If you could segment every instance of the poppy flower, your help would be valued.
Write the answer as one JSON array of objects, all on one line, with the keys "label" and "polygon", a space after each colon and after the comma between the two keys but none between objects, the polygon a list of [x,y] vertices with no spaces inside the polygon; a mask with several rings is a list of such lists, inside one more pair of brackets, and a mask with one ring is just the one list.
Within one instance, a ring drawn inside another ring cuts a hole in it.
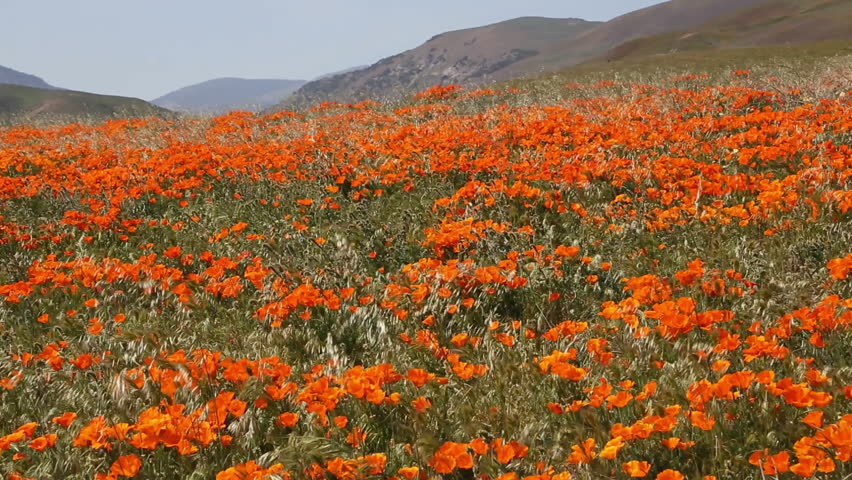
[{"label": "poppy flower", "polygon": [[651,464],[645,461],[632,460],[632,461],[627,462],[622,465],[622,470],[629,475],[634,478],[642,478],[648,475],[651,468]]},{"label": "poppy flower", "polygon": [[670,469],[666,469],[659,473],[655,478],[655,480],[685,480],[686,477],[680,472],[676,470]]},{"label": "poppy flower", "polygon": [[278,424],[284,427],[291,428],[298,424],[299,419],[299,415],[295,413],[291,412],[285,412],[278,416]]},{"label": "poppy flower", "polygon": [[141,459],[136,454],[131,454],[129,455],[121,456],[113,463],[110,469],[110,473],[115,476],[131,477],[135,477],[141,469],[142,463]]}]

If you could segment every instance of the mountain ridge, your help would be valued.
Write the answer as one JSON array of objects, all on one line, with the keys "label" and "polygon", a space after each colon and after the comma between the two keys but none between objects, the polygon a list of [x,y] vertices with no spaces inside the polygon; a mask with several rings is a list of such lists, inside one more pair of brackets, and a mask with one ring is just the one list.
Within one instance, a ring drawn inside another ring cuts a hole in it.
[{"label": "mountain ridge", "polygon": [[167,109],[188,113],[205,114],[214,114],[223,113],[233,110],[261,110],[282,101],[287,96],[306,83],[306,80],[272,79],[249,79],[237,77],[220,77],[180,88],[152,100],[151,103]]},{"label": "mountain ridge", "polygon": [[51,89],[58,89],[58,88],[48,83],[40,77],[35,75],[26,73],[1,65],[0,66],[0,84],[11,85],[17,85],[36,88]]},{"label": "mountain ridge", "polygon": [[[541,17],[521,17],[488,25],[440,33],[432,37],[420,46],[380,60],[366,68],[309,82],[294,93],[293,103],[314,103],[328,96],[342,96],[354,101],[372,97],[375,93],[390,95],[397,90],[407,92],[440,83],[452,83],[501,79],[500,71],[509,65],[537,55],[551,43],[557,40],[567,40],[601,23],[572,18],[556,19]],[[453,48],[462,44],[462,49]],[[535,35],[528,34],[535,29]]]},{"label": "mountain ridge", "polygon": [[[306,83],[283,102],[269,110],[304,108],[324,101],[355,102],[371,99],[382,101],[394,100],[437,84],[458,83],[473,86],[562,70],[588,62],[619,59],[627,56],[664,54],[672,51],[743,47],[820,41],[852,38],[852,1],[843,0],[671,0],[623,14],[605,22],[589,22],[579,19],[555,19],[540,17],[522,17],[489,25],[437,34],[419,46],[382,59],[364,69]],[[566,29],[564,22],[581,22],[582,28]],[[489,42],[492,48],[476,53],[477,45]]]}]

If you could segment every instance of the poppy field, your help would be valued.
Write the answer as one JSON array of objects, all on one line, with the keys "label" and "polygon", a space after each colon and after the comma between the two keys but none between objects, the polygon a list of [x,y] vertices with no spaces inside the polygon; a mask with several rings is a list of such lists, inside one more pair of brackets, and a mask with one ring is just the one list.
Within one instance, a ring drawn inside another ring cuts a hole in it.
[{"label": "poppy field", "polygon": [[324,103],[304,112],[236,113],[209,119],[135,119],[48,127],[15,126],[0,128],[0,475],[9,480],[163,478],[212,479],[479,479],[486,480],[843,478],[852,474],[852,97],[848,72],[824,71],[810,80],[819,91],[804,91],[766,73],[733,70],[715,79],[699,74],[662,77],[652,83],[616,81],[559,84],[548,93],[509,87],[481,90],[439,85],[396,105]]}]

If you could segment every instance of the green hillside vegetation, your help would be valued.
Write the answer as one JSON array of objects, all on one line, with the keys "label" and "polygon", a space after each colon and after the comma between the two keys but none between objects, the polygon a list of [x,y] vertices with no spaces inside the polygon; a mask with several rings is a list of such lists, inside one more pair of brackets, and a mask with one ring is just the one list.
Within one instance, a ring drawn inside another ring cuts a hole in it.
[{"label": "green hillside vegetation", "polygon": [[[599,59],[572,67],[559,72],[512,80],[492,86],[496,90],[521,89],[527,93],[522,100],[529,103],[558,102],[565,98],[595,94],[594,90],[569,88],[577,84],[589,85],[599,82],[612,82],[615,88],[629,89],[630,85],[651,83],[658,84],[665,79],[672,86],[683,86],[689,83],[696,88],[699,84],[712,85],[725,81],[730,82],[736,71],[754,73],[742,76],[742,82],[754,82],[769,75],[782,78],[785,85],[794,85],[811,95],[802,97],[815,98],[834,94],[852,78],[852,40],[838,40],[797,45],[776,45],[709,50],[696,49],[663,54],[633,55],[614,60]],[[805,72],[830,70],[838,76],[832,84],[817,82]],[[494,98],[495,103],[503,98]],[[767,84],[764,88],[774,88]]]},{"label": "green hillside vegetation", "polygon": [[[596,72],[601,73],[608,71],[617,75],[632,72],[639,74],[650,74],[665,70],[685,74],[689,73],[726,74],[733,70],[786,66],[784,68],[799,75],[806,71],[801,68],[817,66],[830,59],[849,59],[852,54],[852,40],[836,40],[788,45],[767,45],[711,50],[701,48],[697,39],[691,48],[661,53],[650,50],[643,54],[634,54],[615,59],[603,58],[584,63],[560,73],[563,77],[568,77]],[[811,80],[803,76],[802,81]]]},{"label": "green hillside vegetation", "polygon": [[49,90],[16,85],[0,84],[0,122],[8,124],[25,122],[36,123],[60,123],[64,121],[92,122],[121,117],[138,117],[172,115],[170,111],[135,98],[94,94],[84,92],[61,90]]}]

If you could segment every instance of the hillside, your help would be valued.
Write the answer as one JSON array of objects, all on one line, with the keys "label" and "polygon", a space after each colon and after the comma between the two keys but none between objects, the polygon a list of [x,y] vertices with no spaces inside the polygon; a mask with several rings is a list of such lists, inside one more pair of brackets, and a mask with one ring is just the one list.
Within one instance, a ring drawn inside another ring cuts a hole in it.
[{"label": "hillside", "polygon": [[358,65],[358,66],[346,68],[344,69],[324,74],[312,79],[312,81],[319,80],[339,75],[348,73],[353,72],[364,69],[369,67],[369,65]]},{"label": "hillside", "polygon": [[599,24],[579,19],[553,19],[537,17],[525,17],[481,27],[448,32],[435,36],[417,48],[384,59],[364,69],[320,79],[308,83],[287,100],[286,104],[309,104],[327,99],[342,100],[356,100],[387,97],[423,88],[440,83],[474,83],[508,78],[504,73],[511,65],[539,55],[552,45],[567,42]]},{"label": "hillside", "polygon": [[75,118],[86,117],[94,120],[117,117],[135,117],[170,114],[168,110],[136,98],[103,95],[74,91],[41,89],[17,85],[0,85],[0,119],[24,119],[28,120],[71,117]]},{"label": "hillside", "polygon": [[205,113],[212,114],[223,113],[234,110],[261,110],[280,102],[304,84],[305,80],[259,79],[225,78],[218,78],[182,88],[152,100],[153,104],[172,110],[191,113]]},{"label": "hillside", "polygon": [[37,88],[50,89],[54,89],[56,88],[37,76],[25,73],[0,65],[0,84],[18,85]]},{"label": "hillside", "polygon": [[487,26],[437,35],[419,47],[382,60],[363,70],[307,83],[283,104],[281,108],[302,107],[326,100],[359,101],[368,98],[387,100],[440,83],[480,84],[563,70],[582,63],[664,53],[673,51],[805,43],[852,38],[852,2],[844,0],[673,0],[632,12],[602,23],[571,19],[522,18]]},{"label": "hillside", "polygon": [[604,57],[609,60],[682,51],[778,45],[802,44],[838,40],[852,40],[852,2],[845,0],[776,0],[759,5],[742,9],[721,18],[704,23],[694,28],[666,34],[649,36],[626,42],[610,50]]}]

